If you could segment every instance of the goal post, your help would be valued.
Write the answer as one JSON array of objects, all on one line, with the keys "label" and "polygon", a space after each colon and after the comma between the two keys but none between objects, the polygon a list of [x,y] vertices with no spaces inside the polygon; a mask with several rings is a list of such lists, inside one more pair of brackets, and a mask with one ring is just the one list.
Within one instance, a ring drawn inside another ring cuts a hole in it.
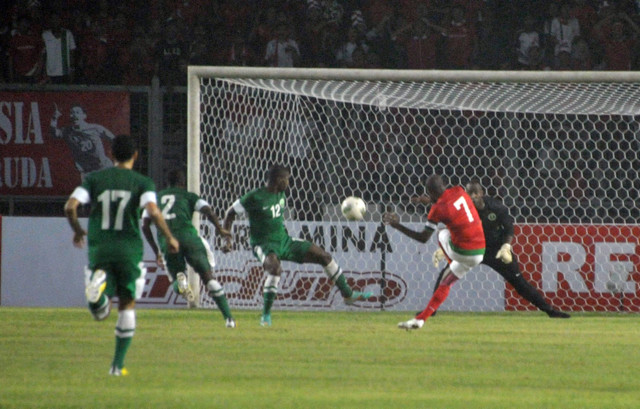
[{"label": "goal post", "polygon": [[[286,226],[293,237],[312,240],[331,253],[343,269],[349,283],[355,288],[373,291],[376,297],[355,307],[345,306],[319,266],[285,263],[276,308],[303,309],[422,309],[430,296],[438,270],[430,262],[436,239],[422,246],[380,223],[384,211],[396,211],[410,228],[423,229],[427,208],[409,203],[412,196],[422,193],[424,177],[434,173],[442,174],[449,185],[465,184],[477,176],[488,194],[506,203],[515,221],[516,236],[513,247],[526,279],[556,308],[571,311],[640,311],[640,254],[637,243],[640,232],[636,202],[640,188],[640,72],[557,72],[361,70],[190,66],[188,72],[188,188],[209,201],[221,217],[228,206],[246,192],[264,184],[266,169],[272,163],[283,163],[292,169],[292,184],[288,192]],[[217,264],[214,273],[223,284],[232,308],[261,308],[263,273],[248,245],[247,221],[240,219],[234,225],[234,252],[222,254],[212,226],[203,221],[200,230],[215,250]],[[535,310],[492,270],[481,265],[455,284],[443,310],[479,311]],[[364,198],[369,213],[363,222],[348,222],[340,216],[339,203],[350,194]],[[201,295],[202,306],[214,306],[206,294]]]}]

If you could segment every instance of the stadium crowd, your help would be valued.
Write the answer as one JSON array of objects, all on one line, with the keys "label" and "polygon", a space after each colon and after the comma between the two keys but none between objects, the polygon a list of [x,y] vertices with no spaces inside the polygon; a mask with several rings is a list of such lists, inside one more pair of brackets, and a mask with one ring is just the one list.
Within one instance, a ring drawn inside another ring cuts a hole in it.
[{"label": "stadium crowd", "polygon": [[275,66],[416,69],[637,70],[640,66],[638,49],[640,0],[519,0],[264,0],[151,0],[143,2],[128,2],[121,0],[9,0],[7,10],[0,17],[0,83],[51,83],[148,85],[156,74],[162,85],[186,85],[186,65]]}]

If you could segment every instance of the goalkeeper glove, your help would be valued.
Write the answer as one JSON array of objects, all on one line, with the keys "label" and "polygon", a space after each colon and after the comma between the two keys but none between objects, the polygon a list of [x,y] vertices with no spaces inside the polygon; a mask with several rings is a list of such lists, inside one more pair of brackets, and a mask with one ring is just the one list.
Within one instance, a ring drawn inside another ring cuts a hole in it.
[{"label": "goalkeeper glove", "polygon": [[496,257],[497,258],[501,259],[503,263],[507,264],[511,263],[512,260],[511,245],[507,243],[506,243],[501,246],[501,247],[499,251],[497,252]]},{"label": "goalkeeper glove", "polygon": [[443,260],[445,257],[443,250],[440,248],[439,248],[433,253],[432,260],[432,261],[435,267],[437,267],[441,260]]}]

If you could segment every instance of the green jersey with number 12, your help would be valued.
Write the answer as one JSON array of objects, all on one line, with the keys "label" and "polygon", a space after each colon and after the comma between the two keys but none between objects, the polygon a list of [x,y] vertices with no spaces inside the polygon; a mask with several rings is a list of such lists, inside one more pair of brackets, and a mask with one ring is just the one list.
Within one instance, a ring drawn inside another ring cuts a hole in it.
[{"label": "green jersey with number 12", "polygon": [[250,227],[250,243],[252,247],[259,244],[271,242],[279,242],[288,237],[288,233],[284,225],[285,196],[284,192],[276,193],[269,192],[266,188],[259,188],[249,192],[240,198],[239,202],[243,209],[235,209],[239,213],[245,212],[248,216]]}]

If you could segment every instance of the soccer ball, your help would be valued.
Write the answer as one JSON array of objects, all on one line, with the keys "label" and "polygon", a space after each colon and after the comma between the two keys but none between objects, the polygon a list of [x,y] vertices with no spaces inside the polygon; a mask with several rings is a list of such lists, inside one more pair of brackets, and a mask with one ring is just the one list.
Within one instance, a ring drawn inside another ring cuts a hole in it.
[{"label": "soccer ball", "polygon": [[342,213],[347,220],[354,221],[358,221],[363,220],[364,215],[366,212],[366,203],[360,198],[352,196],[345,198],[341,205],[341,209]]}]

